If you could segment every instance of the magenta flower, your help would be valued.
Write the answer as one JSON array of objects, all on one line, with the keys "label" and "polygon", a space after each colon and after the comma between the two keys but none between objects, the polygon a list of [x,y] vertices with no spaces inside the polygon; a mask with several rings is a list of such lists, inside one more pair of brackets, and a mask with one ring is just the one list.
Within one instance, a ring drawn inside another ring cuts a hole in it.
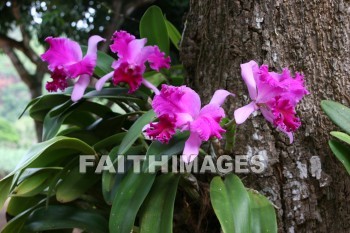
[{"label": "magenta flower", "polygon": [[220,139],[225,131],[220,125],[220,121],[225,115],[224,110],[220,107],[228,95],[233,95],[225,90],[217,90],[211,100],[210,103],[201,108],[201,103],[199,95],[193,90],[185,86],[177,87],[163,84],[160,93],[154,97],[152,104],[153,109],[158,117],[159,121],[155,123],[151,123],[146,129],[146,136],[152,139],[155,139],[163,143],[167,143],[176,132],[177,129],[181,131],[188,130],[190,131],[190,136],[185,145],[182,158],[184,162],[188,163],[194,160],[198,153],[202,141],[206,141],[211,137],[216,137]]},{"label": "magenta flower", "polygon": [[253,101],[249,104],[234,111],[234,115],[236,123],[241,124],[255,111],[259,108],[266,120],[272,123],[289,137],[291,144],[293,141],[293,132],[299,128],[301,124],[300,119],[296,115],[295,108],[297,104],[308,92],[304,86],[304,77],[301,73],[296,73],[295,78],[291,77],[289,69],[285,68],[281,74],[273,72],[268,72],[268,65],[263,65],[259,68],[258,64],[254,61],[249,62],[241,65],[241,71],[243,79],[247,85],[250,97]]},{"label": "magenta flower", "polygon": [[101,90],[106,82],[111,78],[114,85],[117,85],[122,82],[129,84],[129,93],[133,93],[140,87],[141,83],[153,90],[157,95],[160,91],[149,82],[142,77],[146,69],[145,63],[148,61],[150,68],[157,71],[161,68],[170,68],[170,57],[165,57],[165,53],[161,52],[157,46],[145,46],[147,39],[137,39],[132,35],[124,31],[116,31],[113,36],[113,43],[110,47],[111,51],[118,54],[119,59],[113,62],[112,67],[114,70],[101,78],[96,84],[96,90]]},{"label": "magenta flower", "polygon": [[70,78],[78,78],[78,80],[74,86],[71,98],[73,101],[77,101],[82,98],[85,90],[90,82],[90,77],[92,76],[97,60],[97,44],[100,42],[106,40],[99,36],[95,35],[89,38],[88,45],[88,49],[86,55],[82,57],[82,51],[78,43],[66,38],[56,37],[58,38],[49,37],[44,40],[49,43],[50,47],[45,53],[41,55],[42,60],[47,62],[49,64],[48,68],[52,73],[52,81],[46,83],[46,89],[50,92],[55,92],[59,89],[63,91],[68,86],[67,79]]}]

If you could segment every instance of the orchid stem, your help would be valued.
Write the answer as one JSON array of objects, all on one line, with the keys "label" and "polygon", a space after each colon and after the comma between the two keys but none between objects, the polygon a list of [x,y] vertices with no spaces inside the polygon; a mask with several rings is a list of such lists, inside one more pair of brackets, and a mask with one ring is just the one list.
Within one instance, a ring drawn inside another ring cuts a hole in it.
[{"label": "orchid stem", "polygon": [[225,148],[225,152],[232,153],[234,147],[235,141],[236,123],[234,119],[231,120],[222,127],[226,130],[226,139]]}]

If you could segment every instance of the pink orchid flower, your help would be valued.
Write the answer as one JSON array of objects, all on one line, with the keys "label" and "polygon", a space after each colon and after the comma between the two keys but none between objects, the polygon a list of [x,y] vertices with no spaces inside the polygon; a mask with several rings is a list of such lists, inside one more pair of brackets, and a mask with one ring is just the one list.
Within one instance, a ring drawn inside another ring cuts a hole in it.
[{"label": "pink orchid flower", "polygon": [[78,80],[74,86],[71,98],[73,101],[77,101],[82,98],[85,90],[90,82],[90,77],[92,76],[97,60],[97,44],[100,42],[106,40],[99,36],[96,35],[89,37],[88,46],[87,54],[83,57],[81,48],[78,43],[67,38],[57,37],[58,38],[49,37],[44,40],[49,43],[50,47],[45,53],[41,55],[42,60],[48,63],[48,67],[52,74],[51,78],[54,79],[50,82],[47,82],[46,89],[50,92],[55,92],[59,89],[63,91],[68,85],[67,78],[78,78]]},{"label": "pink orchid flower", "polygon": [[185,86],[176,87],[163,84],[160,93],[154,97],[152,104],[153,109],[158,117],[159,121],[155,123],[151,123],[146,129],[146,136],[152,139],[155,139],[163,143],[167,143],[176,132],[177,129],[181,131],[187,130],[190,131],[190,136],[186,142],[182,156],[182,160],[187,163],[193,161],[198,154],[201,143],[208,140],[213,136],[221,139],[222,135],[225,131],[220,125],[220,121],[225,115],[223,108],[221,106],[228,95],[233,95],[225,90],[217,90],[211,100],[210,103],[201,108],[201,103],[199,95],[193,90]]},{"label": "pink orchid flower", "polygon": [[289,138],[291,144],[293,141],[293,132],[299,128],[301,124],[300,119],[296,117],[296,113],[295,108],[297,104],[308,92],[304,86],[304,77],[301,73],[296,73],[295,78],[291,77],[289,69],[285,68],[281,74],[273,72],[268,72],[268,66],[263,64],[260,68],[254,60],[247,63],[241,64],[241,71],[242,77],[248,88],[249,94],[252,102],[249,104],[234,111],[235,120],[237,124],[242,124],[251,114],[259,109],[262,113],[266,120],[273,124],[280,130],[286,134]]},{"label": "pink orchid flower", "polygon": [[147,39],[137,39],[132,35],[124,31],[116,31],[113,36],[113,43],[110,47],[111,51],[118,54],[119,59],[113,62],[112,67],[114,70],[101,78],[96,84],[96,90],[101,90],[106,82],[111,78],[114,85],[117,85],[122,82],[129,84],[129,93],[133,93],[140,87],[141,83],[152,90],[158,95],[159,90],[152,84],[142,77],[146,69],[145,63],[148,61],[150,68],[157,71],[161,68],[170,68],[170,57],[165,57],[165,53],[161,52],[157,46],[145,46]]}]

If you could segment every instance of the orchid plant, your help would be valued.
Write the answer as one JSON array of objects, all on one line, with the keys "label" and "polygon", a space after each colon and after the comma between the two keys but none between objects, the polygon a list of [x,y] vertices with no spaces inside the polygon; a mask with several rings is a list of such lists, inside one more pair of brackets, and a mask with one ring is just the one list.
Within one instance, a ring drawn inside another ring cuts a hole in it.
[{"label": "orchid plant", "polygon": [[[243,124],[254,111],[260,110],[265,119],[287,135],[292,143],[294,131],[300,127],[301,121],[296,116],[296,106],[308,92],[305,87],[303,75],[298,73],[293,78],[287,68],[281,74],[269,71],[266,65],[259,66],[254,60],[241,65],[242,77],[248,88],[251,103],[227,114],[222,106],[227,97],[240,98],[227,90],[220,89],[215,92],[208,104],[203,106],[198,93],[181,82],[174,82],[177,71],[170,65],[169,40],[177,47],[181,35],[170,22],[165,19],[160,9],[153,6],[147,10],[140,23],[141,39],[125,31],[116,31],[112,37],[111,52],[117,54],[117,60],[97,50],[98,43],[105,43],[105,39],[97,35],[90,36],[85,57],[79,44],[67,38],[59,37],[47,37],[49,48],[41,57],[48,65],[52,80],[46,84],[46,89],[52,93],[33,100],[27,107],[32,118],[44,123],[43,142],[34,146],[13,172],[0,181],[0,207],[10,197],[7,212],[12,218],[1,232],[41,232],[49,230],[80,228],[87,232],[116,233],[145,232],[172,232],[172,226],[176,193],[185,190],[184,198],[193,198],[194,203],[201,203],[199,182],[194,174],[162,173],[159,169],[152,173],[148,172],[151,165],[150,156],[169,155],[165,165],[170,161],[170,154],[179,155],[187,165],[199,157],[201,144],[222,139],[231,140],[225,132],[230,130],[223,122],[233,118],[229,124]],[[258,232],[252,229],[260,229],[264,232],[277,232],[276,216],[273,205],[262,195],[245,188],[238,176],[231,174],[215,174],[210,183],[210,199],[222,232]],[[108,172],[121,164],[119,155],[125,156],[139,154],[143,159],[141,174],[135,173],[128,163],[126,173],[121,174]],[[81,173],[79,155],[93,155],[92,167]],[[107,166],[99,173],[95,172],[96,165],[102,160],[104,154],[108,154]],[[72,88],[68,86],[71,79],[76,80]],[[94,78],[98,79],[94,87],[90,84]],[[149,35],[148,30],[158,33]]]}]

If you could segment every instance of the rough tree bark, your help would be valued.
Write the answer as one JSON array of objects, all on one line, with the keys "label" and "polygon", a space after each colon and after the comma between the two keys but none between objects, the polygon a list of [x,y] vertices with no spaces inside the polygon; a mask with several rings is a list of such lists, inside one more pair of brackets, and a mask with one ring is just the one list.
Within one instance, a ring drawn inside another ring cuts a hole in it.
[{"label": "rough tree bark", "polygon": [[236,94],[237,98],[231,98],[226,107],[232,118],[234,109],[248,103],[247,89],[240,76],[240,64],[253,59],[260,63],[268,64],[272,69],[279,71],[287,65],[294,71],[301,71],[305,74],[307,86],[311,94],[307,96],[298,107],[298,113],[301,118],[302,126],[295,135],[295,141],[291,146],[283,134],[277,131],[260,116],[249,119],[245,124],[238,127],[236,144],[234,154],[259,154],[267,157],[269,162],[267,171],[261,175],[243,175],[246,186],[254,188],[269,197],[277,207],[279,232],[350,232],[350,179],[345,170],[332,154],[327,145],[329,131],[335,128],[320,109],[320,100],[327,99],[339,101],[349,106],[350,78],[350,16],[350,2],[343,0],[312,0],[308,1],[300,0],[287,1],[277,0],[256,1],[252,0],[191,0],[182,45],[182,59],[187,72],[188,82],[207,101],[217,88],[224,88]]}]

